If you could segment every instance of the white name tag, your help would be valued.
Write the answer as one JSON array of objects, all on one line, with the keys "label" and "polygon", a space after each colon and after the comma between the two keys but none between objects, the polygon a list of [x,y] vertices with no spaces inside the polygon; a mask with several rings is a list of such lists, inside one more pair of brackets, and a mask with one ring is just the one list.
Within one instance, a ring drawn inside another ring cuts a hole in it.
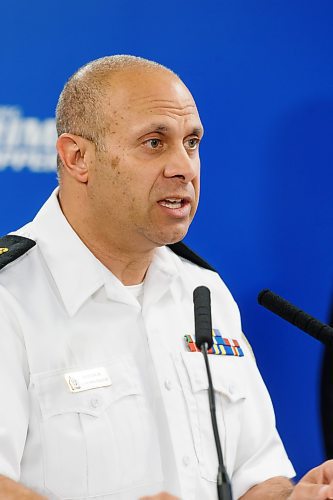
[{"label": "white name tag", "polygon": [[64,375],[66,381],[71,392],[77,392],[109,386],[111,385],[111,380],[108,374],[106,369],[103,367],[96,368],[75,372],[68,373]]}]

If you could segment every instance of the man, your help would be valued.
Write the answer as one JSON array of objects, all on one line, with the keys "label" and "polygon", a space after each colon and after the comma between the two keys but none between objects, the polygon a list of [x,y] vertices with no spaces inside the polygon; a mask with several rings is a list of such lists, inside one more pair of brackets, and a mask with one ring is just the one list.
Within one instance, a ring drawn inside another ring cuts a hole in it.
[{"label": "man", "polygon": [[0,498],[84,498],[128,500],[150,496],[156,499],[180,497],[184,499],[217,499],[216,486],[217,461],[207,398],[207,379],[201,354],[189,351],[183,339],[194,335],[192,294],[197,285],[209,286],[212,296],[212,316],[215,335],[235,346],[210,357],[217,402],[217,413],[225,463],[231,478],[235,499],[321,499],[333,497],[331,462],[310,473],[293,491],[289,479],[294,473],[275,428],[275,421],[270,399],[242,334],[237,306],[217,274],[181,244],[172,246],[184,237],[196,211],[199,195],[199,144],[204,132],[195,103],[188,89],[173,72],[155,63],[130,56],[115,56],[97,60],[80,69],[65,86],[57,107],[59,186],[31,223],[0,242],[1,251],[0,296],[0,392],[3,402],[0,418]]}]

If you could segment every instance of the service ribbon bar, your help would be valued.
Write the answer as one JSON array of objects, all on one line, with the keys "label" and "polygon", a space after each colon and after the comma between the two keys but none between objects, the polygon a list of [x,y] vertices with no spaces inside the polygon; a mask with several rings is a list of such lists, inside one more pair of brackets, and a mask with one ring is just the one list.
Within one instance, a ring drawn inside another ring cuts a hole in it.
[{"label": "service ribbon bar", "polygon": [[[236,356],[241,357],[245,355],[237,340],[228,338],[222,337],[218,329],[213,329],[212,332],[213,344],[212,348],[208,350],[208,354]],[[191,335],[185,335],[184,337],[187,347],[190,352],[200,352],[193,339]]]}]

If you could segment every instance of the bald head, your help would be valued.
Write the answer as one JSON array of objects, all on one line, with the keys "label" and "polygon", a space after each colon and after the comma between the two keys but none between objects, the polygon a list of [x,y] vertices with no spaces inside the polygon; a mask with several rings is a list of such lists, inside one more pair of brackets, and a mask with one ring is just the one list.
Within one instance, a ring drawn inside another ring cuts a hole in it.
[{"label": "bald head", "polygon": [[195,213],[199,198],[200,172],[199,144],[204,131],[195,102],[189,90],[173,72],[155,63],[128,56],[118,56],[95,61],[82,68],[68,82],[60,98],[57,112],[59,137],[57,143],[57,149],[61,162],[59,195],[62,209],[68,221],[83,241],[99,246],[102,253],[108,254],[111,248],[117,251],[149,255],[155,247],[181,240],[186,233]]},{"label": "bald head", "polygon": [[101,58],[93,61],[80,68],[77,72],[72,75],[65,85],[59,98],[56,110],[56,123],[58,136],[65,133],[71,133],[88,139],[95,143],[97,149],[102,150],[105,136],[111,125],[110,120],[110,108],[106,112],[107,104],[112,96],[112,80],[116,75],[137,72],[143,75],[156,71],[166,72],[178,78],[171,70],[160,64],[143,58],[127,55],[115,55]]}]

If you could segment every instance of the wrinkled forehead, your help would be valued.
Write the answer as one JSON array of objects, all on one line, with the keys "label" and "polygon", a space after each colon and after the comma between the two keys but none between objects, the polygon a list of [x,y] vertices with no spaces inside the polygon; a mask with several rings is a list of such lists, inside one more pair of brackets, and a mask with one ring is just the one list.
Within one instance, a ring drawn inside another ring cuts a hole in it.
[{"label": "wrinkled forehead", "polygon": [[175,74],[163,69],[149,69],[147,70],[132,70],[121,72],[114,76],[105,89],[107,98],[107,104],[111,114],[115,114],[122,113],[128,115],[144,114],[165,113],[170,113],[182,116],[191,116],[199,120],[199,116],[196,104],[190,92],[181,80]]}]

